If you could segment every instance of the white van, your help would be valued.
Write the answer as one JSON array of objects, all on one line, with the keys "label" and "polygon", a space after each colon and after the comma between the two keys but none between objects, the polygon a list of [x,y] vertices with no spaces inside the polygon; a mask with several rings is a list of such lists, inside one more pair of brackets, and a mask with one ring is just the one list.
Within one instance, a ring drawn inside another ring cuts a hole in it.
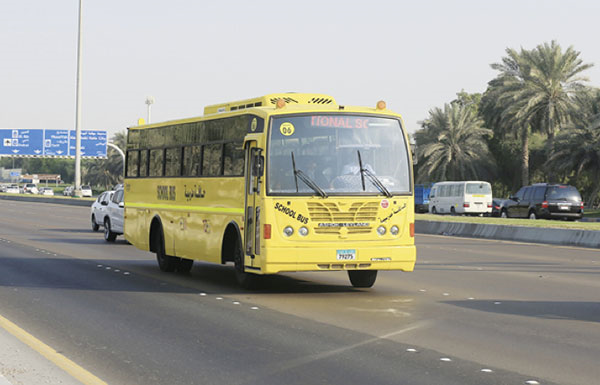
[{"label": "white van", "polygon": [[490,183],[483,181],[453,181],[451,182],[438,182],[433,185],[429,197],[429,212],[435,214],[456,214],[479,215],[489,215],[492,210],[492,191]]}]

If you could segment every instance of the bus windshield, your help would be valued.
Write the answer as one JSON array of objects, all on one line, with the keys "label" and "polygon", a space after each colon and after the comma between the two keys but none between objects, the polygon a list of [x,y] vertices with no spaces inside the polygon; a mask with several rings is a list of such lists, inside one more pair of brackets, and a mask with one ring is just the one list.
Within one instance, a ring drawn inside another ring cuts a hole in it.
[{"label": "bus windshield", "polygon": [[268,194],[303,195],[320,195],[325,197],[331,194],[357,195],[362,194],[376,195],[381,194],[407,194],[411,192],[408,152],[400,122],[398,119],[342,114],[315,114],[274,117],[270,127],[267,170]]}]

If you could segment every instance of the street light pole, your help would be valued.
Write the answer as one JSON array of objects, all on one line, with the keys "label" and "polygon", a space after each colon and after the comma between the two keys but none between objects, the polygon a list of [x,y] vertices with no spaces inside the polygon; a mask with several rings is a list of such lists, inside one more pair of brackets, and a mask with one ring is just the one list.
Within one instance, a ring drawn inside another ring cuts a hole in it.
[{"label": "street light pole", "polygon": [[76,97],[76,131],[75,176],[75,187],[74,196],[79,197],[81,196],[81,119],[81,114],[82,108],[81,104],[82,92],[81,74],[82,70],[82,63],[81,59],[82,49],[82,0],[79,0],[79,9],[78,32],[77,64]]},{"label": "street light pole", "polygon": [[107,146],[109,146],[114,149],[120,154],[122,158],[123,170],[124,171],[122,173],[124,177],[125,169],[125,155],[123,151],[116,145],[112,143],[108,142],[107,141]]},{"label": "street light pole", "polygon": [[148,96],[146,99],[145,104],[147,104],[147,124],[150,124],[151,122],[151,105],[154,104],[155,100],[153,96]]}]

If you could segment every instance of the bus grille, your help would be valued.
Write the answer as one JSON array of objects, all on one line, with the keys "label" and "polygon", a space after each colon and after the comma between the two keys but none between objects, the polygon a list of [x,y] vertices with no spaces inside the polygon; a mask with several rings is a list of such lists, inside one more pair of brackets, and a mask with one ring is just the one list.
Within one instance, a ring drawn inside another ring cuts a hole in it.
[{"label": "bus grille", "polygon": [[[346,210],[341,210],[337,203],[331,202],[324,203],[312,202],[308,202],[307,206],[311,221],[316,224],[314,230],[316,234],[328,234],[332,235],[341,233],[342,227],[346,229],[348,234],[369,234],[372,230],[371,222],[375,221],[377,217],[379,202],[355,202]],[[320,227],[319,223],[346,224],[365,224],[365,226],[342,226]]]}]

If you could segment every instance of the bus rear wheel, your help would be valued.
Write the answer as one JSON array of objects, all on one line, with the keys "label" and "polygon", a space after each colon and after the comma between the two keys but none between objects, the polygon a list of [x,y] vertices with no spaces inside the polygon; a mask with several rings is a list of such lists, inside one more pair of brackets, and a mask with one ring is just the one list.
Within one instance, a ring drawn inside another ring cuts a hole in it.
[{"label": "bus rear wheel", "polygon": [[373,286],[376,280],[378,271],[376,270],[349,270],[348,273],[349,279],[352,285],[353,286],[359,288],[369,288]]},{"label": "bus rear wheel", "polygon": [[180,259],[166,254],[165,250],[164,239],[162,229],[160,229],[158,236],[155,242],[157,242],[155,246],[157,260],[160,270],[164,272],[173,272],[178,266]]}]

